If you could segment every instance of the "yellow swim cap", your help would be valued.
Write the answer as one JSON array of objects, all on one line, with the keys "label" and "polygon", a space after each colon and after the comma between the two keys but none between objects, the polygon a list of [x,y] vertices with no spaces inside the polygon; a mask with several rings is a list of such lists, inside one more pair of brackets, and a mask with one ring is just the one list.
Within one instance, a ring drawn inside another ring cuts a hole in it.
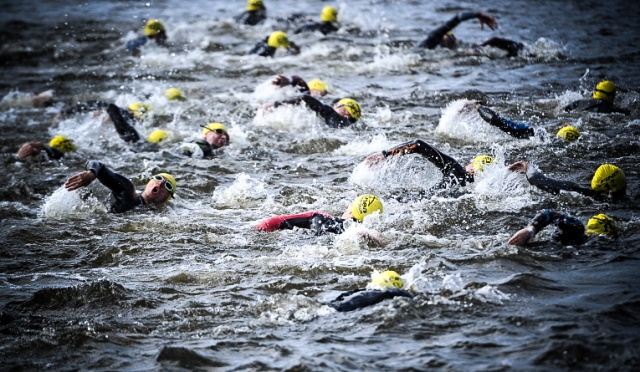
[{"label": "yellow swim cap", "polygon": [[331,6],[325,6],[322,10],[321,15],[320,17],[322,22],[336,22],[337,20],[337,15],[338,13],[335,7]]},{"label": "yellow swim cap", "polygon": [[593,98],[601,100],[608,102],[613,102],[615,97],[615,85],[612,81],[605,80],[598,83],[595,90],[593,94]]},{"label": "yellow swim cap", "polygon": [[381,213],[383,212],[383,206],[381,202],[378,197],[368,194],[364,194],[366,195],[361,195],[355,198],[350,207],[352,213],[354,217],[357,221],[362,222],[365,216],[377,211]]},{"label": "yellow swim cap", "polygon": [[249,11],[254,11],[258,10],[265,9],[265,7],[262,1],[260,0],[248,0],[246,10]]},{"label": "yellow swim cap", "polygon": [[617,192],[624,189],[626,186],[626,177],[623,171],[618,167],[611,164],[603,164],[597,169],[591,182],[591,189],[598,191],[606,191]]},{"label": "yellow swim cap", "polygon": [[280,47],[289,48],[290,44],[287,36],[285,32],[281,31],[275,31],[268,37],[268,41],[267,42],[270,47],[276,48]]},{"label": "yellow swim cap", "polygon": [[229,133],[227,129],[223,124],[219,123],[210,123],[205,126],[204,127],[202,133],[203,136],[207,134],[208,132],[213,131],[217,131],[221,130],[225,132],[225,133]]},{"label": "yellow swim cap", "polygon": [[155,19],[150,19],[146,24],[144,28],[144,35],[149,36],[155,35],[161,32],[161,31],[165,31],[165,27],[163,25],[159,20]]},{"label": "yellow swim cap", "polygon": [[594,216],[588,221],[586,231],[587,234],[599,234],[614,237],[617,235],[617,229],[614,220],[610,217],[604,214],[601,214]]},{"label": "yellow swim cap", "polygon": [[153,143],[157,143],[161,142],[165,140],[169,137],[169,132],[160,129],[156,129],[150,133],[147,139],[149,142]]},{"label": "yellow swim cap", "polygon": [[[169,195],[165,201],[166,202],[173,197],[177,187],[177,185],[174,177],[169,174],[165,173],[159,173],[159,174],[152,177],[147,184],[148,185],[155,180],[156,177],[160,176],[168,181],[171,185],[171,190],[167,189],[169,193]],[[160,181],[160,179],[157,180]]]},{"label": "yellow swim cap", "polygon": [[399,289],[403,287],[403,282],[400,276],[397,272],[393,271],[386,271],[381,273],[377,272],[372,273],[371,276],[372,280],[370,284],[372,284],[382,288],[392,289],[396,288]]},{"label": "yellow swim cap", "polygon": [[136,118],[141,119],[145,114],[149,112],[151,108],[150,107],[149,105],[141,102],[134,102],[128,106],[128,108]]},{"label": "yellow swim cap", "polygon": [[49,147],[55,148],[63,152],[75,152],[76,148],[73,144],[72,140],[71,140],[64,136],[60,135],[58,135],[51,139],[50,144],[49,142]]},{"label": "yellow swim cap", "polygon": [[338,103],[346,108],[350,115],[353,119],[358,120],[361,116],[361,110],[360,106],[357,101],[354,100],[350,98],[343,98],[345,99],[341,99]]},{"label": "yellow swim cap", "polygon": [[310,81],[307,84],[310,90],[322,91],[326,92],[328,89],[327,83],[319,79],[314,79]]},{"label": "yellow swim cap", "polygon": [[165,93],[166,98],[170,100],[174,100],[185,101],[186,99],[178,88],[169,88]]},{"label": "yellow swim cap", "polygon": [[572,142],[576,140],[580,137],[580,133],[575,127],[571,126],[564,126],[558,131],[557,136],[562,138],[570,142]]},{"label": "yellow swim cap", "polygon": [[478,172],[484,171],[484,165],[489,165],[493,163],[494,159],[492,156],[488,155],[480,155],[473,159],[473,167],[476,171],[480,171]]}]

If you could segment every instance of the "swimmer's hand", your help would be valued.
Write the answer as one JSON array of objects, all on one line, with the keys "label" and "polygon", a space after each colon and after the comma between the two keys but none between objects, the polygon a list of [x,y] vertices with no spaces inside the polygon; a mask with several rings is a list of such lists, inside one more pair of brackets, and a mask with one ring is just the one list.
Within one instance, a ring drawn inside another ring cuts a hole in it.
[{"label": "swimmer's hand", "polygon": [[515,245],[522,246],[529,242],[533,235],[531,228],[523,228],[515,233],[508,241],[507,244],[510,245]]},{"label": "swimmer's hand", "polygon": [[96,178],[95,174],[91,171],[87,170],[76,174],[70,177],[66,182],[64,186],[68,191],[72,191],[77,189],[89,185]]},{"label": "swimmer's hand", "polygon": [[527,172],[529,164],[525,161],[521,160],[510,165],[507,168],[509,171],[521,173],[523,174]]},{"label": "swimmer's hand", "polygon": [[364,159],[363,163],[368,166],[371,167],[381,164],[385,159],[385,157],[382,152],[378,152],[368,156]]},{"label": "swimmer's hand", "polygon": [[484,24],[485,24],[492,30],[496,29],[497,24],[494,18],[491,16],[485,13],[479,13],[477,17],[480,23],[481,27],[481,29],[484,29]]},{"label": "swimmer's hand", "polygon": [[282,75],[277,75],[273,78],[272,83],[272,84],[277,86],[280,87],[288,86],[290,83],[289,79],[286,77]]},{"label": "swimmer's hand", "polygon": [[41,142],[28,142],[23,145],[19,150],[17,155],[20,159],[24,159],[24,158],[38,155],[39,153],[45,149],[45,145]]}]

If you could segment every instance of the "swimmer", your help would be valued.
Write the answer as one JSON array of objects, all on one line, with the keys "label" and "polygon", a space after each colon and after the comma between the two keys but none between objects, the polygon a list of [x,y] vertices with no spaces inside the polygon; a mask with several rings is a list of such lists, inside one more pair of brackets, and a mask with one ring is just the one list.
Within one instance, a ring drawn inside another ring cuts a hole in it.
[{"label": "swimmer", "polygon": [[235,22],[247,25],[254,26],[263,22],[266,20],[267,14],[266,16],[267,11],[265,6],[262,0],[248,0],[247,3],[246,10],[234,18]]},{"label": "swimmer", "polygon": [[56,160],[62,158],[67,153],[74,152],[76,151],[76,147],[70,139],[61,135],[59,135],[52,138],[47,147],[43,142],[37,141],[28,142],[21,146],[17,155],[19,159],[23,159],[39,155],[44,150],[49,159],[54,159]]},{"label": "swimmer", "polygon": [[348,312],[377,304],[385,300],[397,297],[403,297],[413,299],[413,295],[406,290],[401,289],[404,284],[402,279],[398,273],[394,271],[387,271],[380,273],[376,271],[371,275],[372,281],[368,284],[366,288],[357,289],[342,293],[336,298],[328,303],[327,305],[335,309],[340,312]]},{"label": "swimmer", "polygon": [[604,235],[613,238],[617,237],[618,233],[614,220],[610,217],[604,214],[600,214],[589,219],[585,232],[585,226],[581,221],[565,213],[547,209],[543,209],[534,217],[528,226],[518,231],[508,240],[507,244],[521,246],[525,245],[534,238],[536,234],[547,226],[553,224],[557,226],[558,230],[553,236],[554,239],[564,245],[579,245],[583,243],[593,236],[598,235]]},{"label": "swimmer", "polygon": [[228,145],[230,140],[230,137],[226,126],[220,123],[211,123],[202,126],[203,128],[201,138],[180,145],[180,151],[183,155],[191,157],[196,155],[202,153],[201,157],[211,157],[215,154],[215,150]]},{"label": "swimmer", "polygon": [[[327,233],[341,234],[345,231],[344,226],[345,220],[350,219],[361,223],[365,217],[373,213],[383,213],[383,206],[378,196],[367,194],[356,197],[344,212],[340,218],[331,215],[320,211],[313,211],[290,215],[284,215],[274,216],[260,222],[254,229],[258,231],[270,232],[287,229],[291,230],[295,227],[313,230],[315,235],[321,235]],[[383,246],[389,243],[386,239],[381,236],[378,232],[370,232],[362,237],[370,239],[376,245]]]},{"label": "swimmer", "polygon": [[265,57],[273,57],[275,54],[278,48],[282,48],[286,49],[288,55],[296,55],[300,53],[300,48],[293,42],[289,40],[286,34],[282,31],[275,31],[263,40],[259,41],[247,54],[256,54]]},{"label": "swimmer", "polygon": [[323,119],[326,125],[335,128],[342,128],[347,127],[357,122],[361,116],[361,109],[358,102],[350,98],[344,98],[338,101],[332,106],[326,105],[310,95],[305,95],[298,97],[266,104],[261,107],[264,111],[272,108],[276,108],[282,105],[296,105],[304,102],[307,108],[313,111]]},{"label": "swimmer", "polygon": [[579,100],[575,101],[563,108],[564,112],[577,111],[583,111],[601,113],[621,113],[626,115],[631,114],[629,110],[615,106],[614,101],[616,93],[616,87],[614,83],[608,80],[605,80],[598,83],[593,93],[592,98]]},{"label": "swimmer", "polygon": [[164,204],[170,200],[174,195],[177,186],[174,177],[166,173],[160,173],[155,175],[150,179],[145,188],[141,193],[137,193],[133,184],[129,179],[113,171],[99,161],[91,160],[86,164],[85,171],[76,174],[70,177],[66,182],[64,186],[69,192],[87,186],[97,178],[102,184],[111,190],[109,205],[109,211],[113,213],[122,213],[131,210],[140,205],[147,206]]},{"label": "swimmer", "polygon": [[126,48],[130,53],[134,54],[138,54],[141,47],[146,44],[150,40],[155,41],[157,45],[166,46],[166,42],[167,38],[166,31],[164,26],[159,20],[155,19],[151,19],[147,21],[144,27],[144,35],[136,39],[130,41],[126,44]]},{"label": "swimmer", "polygon": [[295,30],[294,34],[305,32],[311,32],[318,31],[325,35],[334,32],[338,31],[339,27],[336,25],[338,12],[335,7],[331,6],[325,6],[322,10],[320,17],[320,22],[314,22],[305,24]]}]

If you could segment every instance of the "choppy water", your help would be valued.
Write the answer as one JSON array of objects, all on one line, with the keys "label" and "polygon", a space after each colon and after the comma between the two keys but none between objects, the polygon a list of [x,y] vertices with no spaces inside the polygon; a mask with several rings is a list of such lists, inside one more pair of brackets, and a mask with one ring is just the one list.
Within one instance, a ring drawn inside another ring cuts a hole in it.
[{"label": "choppy water", "polygon": [[[252,28],[235,25],[230,18],[244,8],[244,2],[170,0],[155,2],[3,2],[0,92],[4,98],[0,115],[3,182],[0,186],[0,308],[1,366],[7,370],[145,370],[172,369],[271,370],[637,370],[640,356],[640,292],[638,178],[640,63],[639,6],[626,2],[507,1],[501,2],[339,1],[339,19],[353,30],[328,37],[315,34],[290,36],[303,47],[301,55],[268,59],[243,54],[278,25],[274,21]],[[414,202],[398,201],[400,195],[416,193],[437,182],[439,172],[416,156],[391,161],[376,173],[357,165],[367,154],[419,137],[464,163],[481,153],[494,152],[502,165],[524,158],[537,164],[546,174],[587,184],[599,163],[612,162],[623,168],[629,181],[629,198],[620,204],[600,203],[570,192],[555,196],[532,189],[522,177],[493,166],[462,193],[436,195]],[[170,145],[158,153],[135,153],[122,142],[104,116],[81,115],[52,124],[51,119],[66,103],[99,98],[124,106],[138,99],[152,104],[154,114],[138,128],[144,136],[157,126],[172,131],[174,143],[198,133],[200,124],[218,120],[229,125],[232,143],[214,159],[187,159],[174,154]],[[81,194],[60,189],[67,177],[83,169],[86,159],[100,159],[142,186],[148,176],[162,170],[177,176],[178,197],[162,210],[112,215],[101,204],[108,193],[97,183]],[[382,250],[357,241],[358,225],[339,236],[315,237],[304,230],[257,234],[249,228],[266,216],[317,209],[339,215],[353,198],[364,191],[381,195],[386,213],[363,228],[380,230],[394,242]],[[277,73],[328,80],[334,91],[326,102],[349,95],[364,107],[360,124],[343,130],[328,129],[303,108],[282,108],[268,114],[256,111],[261,104],[287,95],[266,83]],[[524,249],[505,245],[507,238],[543,207],[565,210],[584,220],[601,211],[614,217],[623,231],[620,240],[596,239],[580,247],[562,247],[550,241],[551,228]],[[373,270],[398,270],[416,296],[414,301],[397,299],[352,313],[337,313],[322,304],[341,292],[365,286]],[[482,9],[498,17],[500,29],[480,31],[476,21],[463,22],[454,32],[468,45],[458,50],[412,51],[427,31],[462,10]],[[455,109],[465,99],[481,99],[506,116],[533,124],[538,134],[531,141],[518,141]],[[631,109],[631,115],[565,114],[559,108],[589,92],[603,77],[615,81],[619,88],[617,104]],[[79,152],[60,161],[16,161],[18,146],[29,140],[46,140],[60,133],[75,139]],[[127,55],[123,46],[140,32],[143,19],[158,17],[167,25],[170,49],[149,46],[138,58]],[[499,50],[476,50],[472,46],[492,36],[508,37],[526,43],[526,55],[507,59]],[[303,10],[315,16],[327,2],[266,1],[272,17]],[[55,90],[56,104],[43,110],[25,107],[22,93]],[[584,137],[569,145],[553,138],[561,121],[577,125]],[[175,85],[189,96],[186,102],[168,103],[162,92]]]}]

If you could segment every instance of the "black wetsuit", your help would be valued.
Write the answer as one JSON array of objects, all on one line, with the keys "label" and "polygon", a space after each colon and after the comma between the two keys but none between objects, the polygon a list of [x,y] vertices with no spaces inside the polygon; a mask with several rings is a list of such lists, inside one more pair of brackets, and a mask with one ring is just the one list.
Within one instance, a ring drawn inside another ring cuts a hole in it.
[{"label": "black wetsuit", "polygon": [[[343,312],[351,311],[380,303],[382,301],[396,297],[404,297],[412,299],[413,295],[407,291],[399,289],[379,290],[356,289],[356,290],[346,292],[341,294],[335,299],[329,302],[327,305],[332,307],[338,311]],[[352,297],[345,299],[345,298],[350,296]]]},{"label": "black wetsuit", "polygon": [[263,221],[254,229],[269,232],[286,229],[292,230],[295,227],[313,230],[316,236],[328,233],[340,234],[344,232],[344,219],[335,217],[325,213],[316,211],[312,211],[291,215],[274,216]]},{"label": "black wetsuit", "polygon": [[278,107],[282,104],[297,104],[304,102],[306,106],[322,118],[328,126],[335,128],[341,128],[349,126],[358,120],[351,118],[345,118],[334,110],[332,106],[326,105],[315,98],[308,95],[303,95],[303,96],[281,101],[277,101],[274,103],[274,107]]},{"label": "black wetsuit", "polygon": [[441,26],[432,31],[428,34],[427,38],[420,42],[415,48],[420,48],[433,49],[440,45],[441,45],[443,36],[453,29],[459,24],[464,21],[478,17],[479,13],[477,12],[461,12]]},{"label": "black wetsuit", "polygon": [[[214,150],[215,150],[206,140],[202,139],[198,139],[189,142],[197,145],[201,149],[203,153],[203,157],[210,157],[215,155]],[[182,147],[180,150],[182,154],[189,157],[193,156],[193,150],[188,147]]]},{"label": "black wetsuit", "polygon": [[112,171],[102,163],[98,161],[92,160],[87,163],[85,169],[91,171],[102,184],[111,190],[109,205],[109,211],[113,213],[122,213],[133,209],[139,205],[146,205],[140,193],[136,193],[134,185],[130,180],[119,174]]},{"label": "black wetsuit", "polygon": [[575,101],[568,105],[564,107],[564,112],[577,111],[583,111],[599,113],[620,113],[628,115],[630,112],[629,110],[617,107],[612,103],[599,99],[589,98]]},{"label": "black wetsuit", "polygon": [[586,240],[585,227],[581,221],[567,214],[547,209],[543,209],[534,217],[529,225],[533,228],[534,233],[537,233],[550,224],[554,224],[558,227],[558,231],[553,236],[553,238],[563,244],[581,244]]},{"label": "black wetsuit", "polygon": [[564,181],[552,179],[544,175],[533,166],[529,166],[526,175],[528,182],[532,185],[544,191],[557,195],[562,190],[576,192],[585,196],[591,197],[597,200],[610,200],[615,201],[621,199],[626,194],[626,187],[615,193],[610,193],[606,191],[599,191],[586,187],[581,186],[574,182],[570,181]]},{"label": "black wetsuit", "polygon": [[246,11],[234,17],[235,22],[242,24],[254,26],[266,20],[267,16],[266,15],[266,9],[261,9],[263,10]]},{"label": "black wetsuit", "polygon": [[323,34],[326,35],[330,33],[335,32],[340,29],[332,22],[315,22],[311,23],[308,23],[298,28],[294,31],[294,34],[305,32],[310,32],[319,31]]},{"label": "black wetsuit", "polygon": [[436,188],[441,188],[454,185],[466,186],[466,182],[473,182],[473,175],[469,173],[455,160],[449,156],[441,152],[432,146],[421,140],[414,140],[399,145],[391,149],[381,151],[385,157],[398,155],[413,154],[420,154],[442,171],[444,177],[442,181]]},{"label": "black wetsuit", "polygon": [[249,54],[256,54],[260,56],[267,57],[272,57],[275,55],[277,48],[269,46],[268,43],[268,37],[265,38],[265,39],[258,42],[255,45],[248,53]]},{"label": "black wetsuit", "polygon": [[500,116],[494,111],[481,105],[478,109],[479,114],[485,121],[507,133],[515,138],[526,139],[534,135],[534,130],[524,123],[517,123]]},{"label": "black wetsuit", "polygon": [[138,119],[136,119],[130,110],[126,110],[119,107],[114,104],[109,104],[107,107],[107,112],[117,132],[121,138],[123,140],[129,144],[134,145],[130,148],[136,152],[144,151],[149,152],[155,152],[161,150],[158,144],[148,142],[141,138],[139,134],[134,127],[134,126]]},{"label": "black wetsuit", "polygon": [[490,46],[501,49],[507,51],[509,57],[514,57],[518,55],[519,51],[524,48],[524,44],[511,40],[497,37],[493,37],[479,45],[482,46]]}]

